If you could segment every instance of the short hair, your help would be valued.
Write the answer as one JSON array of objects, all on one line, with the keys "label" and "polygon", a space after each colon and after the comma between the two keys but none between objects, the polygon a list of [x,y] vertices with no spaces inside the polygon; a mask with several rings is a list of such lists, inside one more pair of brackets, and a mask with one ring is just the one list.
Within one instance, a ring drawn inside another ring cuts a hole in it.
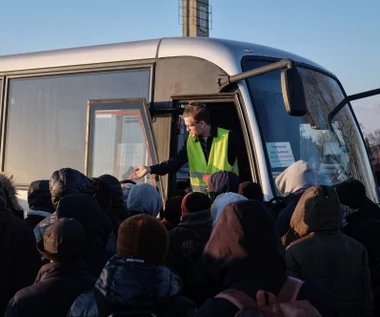
[{"label": "short hair", "polygon": [[206,124],[210,124],[210,114],[209,110],[205,104],[198,103],[196,102],[190,102],[185,108],[183,115],[185,117],[192,117],[198,124],[201,120],[206,122]]}]

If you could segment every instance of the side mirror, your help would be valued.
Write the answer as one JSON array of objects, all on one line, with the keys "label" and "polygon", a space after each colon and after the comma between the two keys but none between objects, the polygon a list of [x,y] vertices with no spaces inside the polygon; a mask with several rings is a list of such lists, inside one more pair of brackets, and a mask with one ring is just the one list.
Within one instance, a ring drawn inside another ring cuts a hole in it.
[{"label": "side mirror", "polygon": [[285,107],[288,114],[292,116],[302,116],[306,114],[307,110],[305,94],[303,85],[302,80],[296,67],[293,63],[293,67],[282,70],[281,75],[281,81],[282,91]]}]

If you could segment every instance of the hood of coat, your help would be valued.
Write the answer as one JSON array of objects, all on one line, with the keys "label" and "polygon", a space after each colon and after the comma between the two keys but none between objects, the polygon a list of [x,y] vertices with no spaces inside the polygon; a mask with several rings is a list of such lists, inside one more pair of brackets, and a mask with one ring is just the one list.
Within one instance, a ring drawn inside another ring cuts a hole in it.
[{"label": "hood of coat", "polygon": [[213,280],[220,282],[226,287],[230,286],[249,277],[254,277],[258,280],[267,279],[269,275],[273,277],[278,276],[285,277],[285,263],[281,253],[281,244],[272,218],[259,201],[247,200],[232,203],[228,205],[220,216],[213,230],[210,238],[205,248],[203,260],[209,273]]},{"label": "hood of coat", "polygon": [[131,189],[128,196],[127,205],[128,210],[133,212],[134,214],[141,213],[147,214],[156,217],[160,212],[163,206],[161,197],[156,188],[150,184],[146,183],[142,183],[134,186]]},{"label": "hood of coat", "polygon": [[137,307],[151,307],[157,305],[157,303],[166,301],[172,297],[180,293],[181,287],[179,278],[168,268],[164,266],[151,264],[142,260],[116,255],[108,261],[95,286],[98,292],[109,302],[117,305]]},{"label": "hood of coat", "polygon": [[51,175],[49,182],[49,188],[51,195],[52,201],[55,208],[56,208],[60,199],[65,196],[69,195],[82,194],[86,194],[92,196],[94,195],[94,186],[92,181],[86,176],[80,172],[74,169],[70,168],[63,168],[56,171]]},{"label": "hood of coat", "polygon": [[50,214],[54,212],[54,206],[53,206],[50,192],[49,187],[49,180],[37,180],[32,182],[29,186],[27,195],[28,197],[28,203],[30,210],[40,211],[44,211],[50,213]]},{"label": "hood of coat", "polygon": [[223,210],[228,204],[239,201],[244,201],[249,199],[237,193],[232,193],[228,192],[230,193],[225,193],[218,196],[214,201],[211,207],[211,215],[213,219],[213,226],[215,226],[217,220],[221,214]]},{"label": "hood of coat", "polygon": [[331,186],[313,186],[308,188],[301,197],[295,209],[290,222],[290,226],[297,234],[301,238],[312,232],[322,232],[338,230],[343,227],[343,210],[336,192]]},{"label": "hood of coat", "polygon": [[18,213],[23,210],[18,200],[16,187],[15,186],[14,182],[13,175],[9,175],[8,173],[0,172],[0,182],[2,183],[3,187],[3,192],[4,192],[8,208],[14,213]]},{"label": "hood of coat", "polygon": [[291,165],[280,174],[275,180],[276,186],[282,195],[285,196],[292,194],[300,190],[309,188],[309,187],[317,184],[317,175],[315,171],[311,169],[307,163],[307,162],[300,160]]}]

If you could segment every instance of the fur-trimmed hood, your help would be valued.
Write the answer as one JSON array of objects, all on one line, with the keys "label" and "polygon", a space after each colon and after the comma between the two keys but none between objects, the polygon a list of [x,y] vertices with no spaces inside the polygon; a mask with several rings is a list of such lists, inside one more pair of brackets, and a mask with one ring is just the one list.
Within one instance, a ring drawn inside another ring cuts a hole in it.
[{"label": "fur-trimmed hood", "polygon": [[0,181],[3,185],[4,191],[6,198],[7,206],[13,213],[14,214],[22,218],[23,218],[23,209],[20,204],[18,200],[18,196],[16,188],[14,184],[14,180],[13,175],[4,172],[0,172]]}]

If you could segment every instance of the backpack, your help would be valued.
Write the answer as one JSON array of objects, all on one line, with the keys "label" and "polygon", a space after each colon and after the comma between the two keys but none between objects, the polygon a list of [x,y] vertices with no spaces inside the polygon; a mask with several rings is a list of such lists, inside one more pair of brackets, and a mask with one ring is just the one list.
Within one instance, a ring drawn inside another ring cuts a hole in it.
[{"label": "backpack", "polygon": [[256,295],[256,300],[247,295],[247,294],[236,289],[228,289],[215,296],[215,298],[222,298],[234,304],[239,310],[235,315],[235,317],[274,317],[278,316],[283,317],[321,317],[320,313],[306,300],[296,300],[296,299],[304,281],[291,277],[288,277],[277,296],[277,298],[274,294],[261,290],[259,290]]}]

